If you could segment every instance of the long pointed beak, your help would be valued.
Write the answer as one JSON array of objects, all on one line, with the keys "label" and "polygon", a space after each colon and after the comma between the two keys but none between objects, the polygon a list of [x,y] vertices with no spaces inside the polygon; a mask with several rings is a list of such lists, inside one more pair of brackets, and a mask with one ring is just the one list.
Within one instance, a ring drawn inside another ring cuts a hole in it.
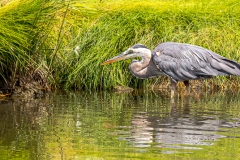
[{"label": "long pointed beak", "polygon": [[105,65],[118,61],[122,60],[127,59],[126,54],[124,54],[124,52],[120,54],[102,63],[101,65]]}]

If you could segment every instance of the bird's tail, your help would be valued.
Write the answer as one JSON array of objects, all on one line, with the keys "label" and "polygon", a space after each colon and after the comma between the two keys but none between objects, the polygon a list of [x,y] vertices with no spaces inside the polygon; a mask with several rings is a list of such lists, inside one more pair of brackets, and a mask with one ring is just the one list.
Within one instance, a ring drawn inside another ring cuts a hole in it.
[{"label": "bird's tail", "polygon": [[223,59],[218,60],[220,59],[217,60],[220,61],[213,64],[214,65],[216,66],[220,74],[218,75],[233,75],[240,76],[240,64],[238,62],[225,58],[221,58]]}]

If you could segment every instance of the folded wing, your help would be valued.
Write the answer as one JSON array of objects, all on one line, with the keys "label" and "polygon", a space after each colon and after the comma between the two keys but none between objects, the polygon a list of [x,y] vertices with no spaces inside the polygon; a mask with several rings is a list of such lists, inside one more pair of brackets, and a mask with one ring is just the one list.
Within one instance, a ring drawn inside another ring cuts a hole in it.
[{"label": "folded wing", "polygon": [[188,44],[177,43],[171,42],[165,42],[157,46],[153,51],[153,61],[158,68],[167,75],[179,81],[184,81],[194,79],[204,79],[209,78],[220,75],[240,75],[240,64],[234,61],[221,56],[211,51],[201,47]]}]

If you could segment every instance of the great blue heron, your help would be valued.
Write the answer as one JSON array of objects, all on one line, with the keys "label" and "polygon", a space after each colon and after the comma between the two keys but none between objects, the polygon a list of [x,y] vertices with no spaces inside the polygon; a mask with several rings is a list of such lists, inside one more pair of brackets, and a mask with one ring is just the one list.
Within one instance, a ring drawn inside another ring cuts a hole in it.
[{"label": "great blue heron", "polygon": [[168,76],[170,78],[171,88],[171,97],[175,96],[177,81],[183,81],[185,85],[187,90],[189,91],[189,80],[204,79],[211,78],[215,76],[224,75],[235,75],[240,76],[240,64],[235,61],[229,59],[221,56],[214,52],[204,48],[197,46],[189,44],[170,42],[166,42],[160,44],[152,51],[145,46],[141,44],[136,44],[131,47],[122,53],[102,63],[104,65],[117,61],[137,57],[142,57],[141,61],[133,60],[129,67],[130,71],[135,77],[143,79],[150,78],[162,75]]}]

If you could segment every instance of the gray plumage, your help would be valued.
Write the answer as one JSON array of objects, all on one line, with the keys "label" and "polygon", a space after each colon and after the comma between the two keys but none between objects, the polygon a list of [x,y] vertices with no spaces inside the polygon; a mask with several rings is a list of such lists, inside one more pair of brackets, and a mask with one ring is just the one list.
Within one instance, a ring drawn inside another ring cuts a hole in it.
[{"label": "gray plumage", "polygon": [[240,64],[233,60],[221,56],[214,52],[209,50],[202,47],[189,44],[170,42],[166,42],[160,44],[152,51],[145,46],[141,44],[137,44],[131,47],[121,54],[110,59],[101,64],[104,65],[117,61],[130,58],[138,57],[142,57],[142,61],[133,60],[129,67],[130,70],[133,75],[138,78],[150,78],[162,75],[165,75],[169,77],[171,82],[171,98],[174,94],[176,89],[176,85],[178,81],[183,81],[188,90],[189,88],[189,80],[204,79],[211,78],[215,76],[224,75],[233,75],[240,76]]},{"label": "gray plumage", "polygon": [[[195,79],[204,79],[209,78],[220,75],[235,75],[240,76],[240,64],[234,61],[221,56],[211,51],[201,47],[188,44],[177,43],[171,42],[162,43],[155,48],[152,53],[152,59],[157,68],[164,72],[165,74],[174,79],[179,81],[183,81]],[[159,55],[155,54],[159,51]]]}]

